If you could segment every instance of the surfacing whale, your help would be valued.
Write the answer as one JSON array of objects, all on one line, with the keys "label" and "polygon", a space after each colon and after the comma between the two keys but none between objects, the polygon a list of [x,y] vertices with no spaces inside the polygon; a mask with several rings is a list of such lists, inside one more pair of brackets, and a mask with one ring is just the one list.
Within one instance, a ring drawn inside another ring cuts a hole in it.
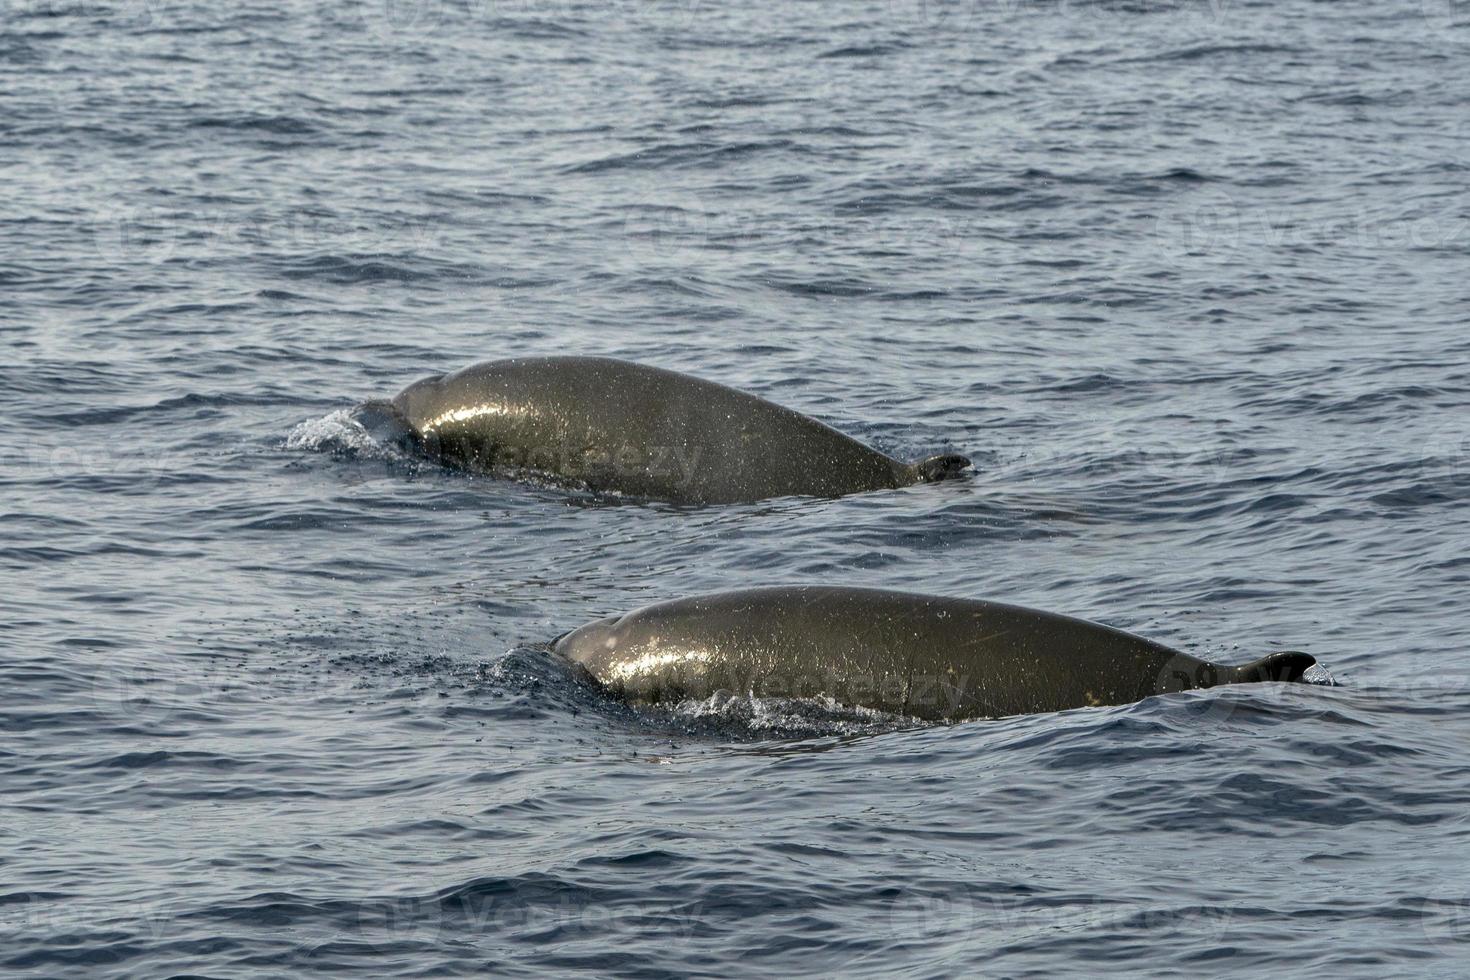
[{"label": "surfacing whale", "polygon": [[355,418],[376,436],[471,471],[499,474],[533,473],[588,489],[683,503],[739,503],[792,495],[831,497],[953,478],[971,464],[964,456],[941,454],[911,464],[898,461],[812,418],[742,391],[672,371],[611,358],[567,356],[519,358],[481,363],[453,373],[415,382],[390,401],[369,401],[355,410]]},{"label": "surfacing whale", "polygon": [[794,586],[745,589],[662,602],[582,626],[554,641],[553,651],[584,667],[606,690],[628,701],[653,703],[707,698],[720,690],[761,697],[829,697],[838,702],[929,720],[959,720],[1131,703],[1158,694],[1237,683],[1298,680],[1317,661],[1305,652],[1279,652],[1237,667],[1213,664],[1121,630],[1065,616],[1007,604],[865,588]]}]

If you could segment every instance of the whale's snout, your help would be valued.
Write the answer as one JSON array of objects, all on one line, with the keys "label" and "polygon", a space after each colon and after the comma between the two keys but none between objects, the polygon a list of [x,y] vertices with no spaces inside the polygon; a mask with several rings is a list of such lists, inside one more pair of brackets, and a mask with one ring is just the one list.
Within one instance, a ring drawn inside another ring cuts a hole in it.
[{"label": "whale's snout", "polygon": [[615,628],[621,617],[611,616],[587,624],[558,636],[550,645],[554,652],[573,661],[582,662],[592,655],[606,650],[611,645],[615,645]]},{"label": "whale's snout", "polygon": [[378,443],[406,453],[418,452],[423,448],[420,436],[408,420],[390,400],[371,400],[363,403],[352,410],[351,417]]},{"label": "whale's snout", "polygon": [[958,454],[939,454],[919,461],[910,465],[918,481],[927,483],[956,478],[960,476],[973,465],[968,457]]}]

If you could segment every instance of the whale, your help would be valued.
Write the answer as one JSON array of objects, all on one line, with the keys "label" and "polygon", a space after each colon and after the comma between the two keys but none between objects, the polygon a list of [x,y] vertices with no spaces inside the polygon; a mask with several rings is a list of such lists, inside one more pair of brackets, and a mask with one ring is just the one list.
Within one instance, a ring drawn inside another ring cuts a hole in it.
[{"label": "whale", "polygon": [[954,478],[971,465],[964,456],[943,453],[914,462],[899,461],[815,419],[743,391],[666,369],[607,357],[547,356],[489,361],[412,383],[390,400],[369,401],[355,408],[352,416],[377,439],[461,469],[500,476],[531,475],[582,489],[678,503],[713,504],[751,502],[785,496],[835,497]]},{"label": "whale", "polygon": [[961,721],[1138,702],[1155,695],[1241,683],[1299,681],[1316,659],[1305,653],[1284,650],[1238,666],[1217,665],[1113,627],[1017,605],[868,588],[811,585],[750,588],[664,601],[583,625],[551,642],[552,653],[576,664],[609,694],[636,705],[707,699],[721,691],[755,697],[818,698],[927,721]]}]

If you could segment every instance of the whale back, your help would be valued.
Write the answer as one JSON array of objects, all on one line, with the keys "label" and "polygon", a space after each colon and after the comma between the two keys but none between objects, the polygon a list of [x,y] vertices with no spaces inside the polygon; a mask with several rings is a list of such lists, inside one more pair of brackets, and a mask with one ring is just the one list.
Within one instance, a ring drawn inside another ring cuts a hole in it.
[{"label": "whale back", "polygon": [[444,461],[478,472],[531,470],[595,490],[611,490],[643,497],[695,503],[730,503],[790,495],[836,496],[873,489],[890,489],[957,472],[963,457],[945,457],[920,469],[887,456],[813,418],[737,389],[656,367],[601,357],[540,357],[486,362],[410,385],[394,399],[394,406]]},{"label": "whale back", "polygon": [[741,590],[661,603],[587,625],[557,640],[556,651],[581,664],[614,694],[633,701],[656,702],[706,698],[720,690],[761,697],[830,697],[838,702],[931,720],[990,717],[1139,701],[1152,695],[1240,681],[1299,678],[1306,654],[1278,655],[1241,668],[1221,667],[1112,627],[1013,605],[878,590],[807,586]]}]

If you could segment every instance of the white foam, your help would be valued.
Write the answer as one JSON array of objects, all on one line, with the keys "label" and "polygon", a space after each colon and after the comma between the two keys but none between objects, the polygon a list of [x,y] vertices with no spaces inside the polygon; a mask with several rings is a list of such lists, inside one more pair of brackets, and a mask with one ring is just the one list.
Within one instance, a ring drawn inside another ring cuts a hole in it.
[{"label": "white foam", "polygon": [[303,422],[294,427],[288,435],[285,444],[285,449],[338,453],[384,459],[399,458],[401,454],[394,449],[375,440],[369,432],[354,418],[349,410],[338,409],[321,418]]},{"label": "white foam", "polygon": [[734,694],[728,691],[717,691],[705,700],[683,700],[667,709],[674,716],[691,721],[714,721],[734,723],[758,732],[828,734],[850,734],[885,731],[922,724],[918,719],[869,708],[843,704],[829,697],[797,698],[766,698]]},{"label": "white foam", "polygon": [[1320,663],[1315,663],[1302,674],[1301,680],[1307,683],[1328,686],[1336,686],[1336,682],[1328,669]]}]

